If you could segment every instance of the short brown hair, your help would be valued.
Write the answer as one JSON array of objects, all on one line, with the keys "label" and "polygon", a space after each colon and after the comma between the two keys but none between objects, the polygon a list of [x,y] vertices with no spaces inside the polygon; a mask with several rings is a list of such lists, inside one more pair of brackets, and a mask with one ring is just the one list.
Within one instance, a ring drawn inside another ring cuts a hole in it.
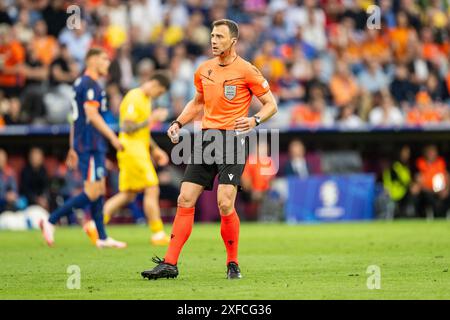
[{"label": "short brown hair", "polygon": [[225,25],[228,27],[231,37],[238,38],[239,36],[239,29],[238,25],[235,21],[228,19],[219,19],[221,20],[217,20],[212,23],[212,28],[213,28],[220,25]]},{"label": "short brown hair", "polygon": [[101,48],[99,47],[93,47],[89,49],[85,57],[86,62],[90,57],[99,55],[106,52]]},{"label": "short brown hair", "polygon": [[163,72],[161,71],[159,71],[155,73],[150,77],[150,80],[154,80],[156,81],[163,87],[167,90],[171,89],[170,88],[170,80],[168,76]]}]

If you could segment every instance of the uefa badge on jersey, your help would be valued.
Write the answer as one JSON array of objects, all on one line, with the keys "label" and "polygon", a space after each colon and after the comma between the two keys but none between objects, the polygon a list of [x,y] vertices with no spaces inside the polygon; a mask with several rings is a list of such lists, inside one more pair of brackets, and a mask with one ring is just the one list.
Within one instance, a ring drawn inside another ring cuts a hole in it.
[{"label": "uefa badge on jersey", "polygon": [[231,100],[236,96],[237,86],[235,85],[225,85],[224,88],[224,93],[225,97],[229,100]]},{"label": "uefa badge on jersey", "polygon": [[105,175],[105,171],[103,167],[97,167],[96,174],[97,172],[97,177],[98,179],[102,179]]}]

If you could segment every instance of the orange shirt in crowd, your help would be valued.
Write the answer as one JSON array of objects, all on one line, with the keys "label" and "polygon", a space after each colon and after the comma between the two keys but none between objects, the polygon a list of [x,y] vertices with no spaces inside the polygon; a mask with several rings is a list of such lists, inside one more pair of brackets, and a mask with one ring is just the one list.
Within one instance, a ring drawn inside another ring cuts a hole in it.
[{"label": "orange shirt in crowd", "polygon": [[442,54],[441,48],[438,44],[434,43],[424,43],[422,47],[423,58],[430,61],[436,61]]},{"label": "orange shirt in crowd", "polygon": [[385,38],[381,36],[379,36],[375,38],[377,39],[370,39],[370,41],[365,41],[361,46],[361,51],[366,59],[376,59],[379,61],[383,61],[390,57],[390,52],[389,47]]},{"label": "orange shirt in crowd", "polygon": [[[5,67],[13,67],[20,64],[24,63],[25,59],[25,51],[22,45],[18,41],[14,41],[7,44],[0,46],[0,63]],[[13,87],[22,85],[24,80],[22,76],[18,73],[3,73],[3,68],[0,68],[0,86],[9,87]]]},{"label": "orange shirt in crowd", "polygon": [[249,155],[242,177],[244,179],[248,179],[251,183],[251,187],[253,191],[267,191],[270,187],[270,183],[276,175],[276,171],[271,158],[268,156],[258,156],[251,154],[253,155]]},{"label": "orange shirt in crowd", "polygon": [[46,65],[50,65],[52,61],[53,61],[57,54],[58,46],[56,39],[52,36],[46,36],[44,37],[37,37],[32,40],[32,47],[39,61]]},{"label": "orange shirt in crowd", "polygon": [[432,184],[435,184],[437,179],[445,179],[440,181],[444,182],[447,186],[447,173],[445,160],[441,157],[439,157],[433,162],[427,162],[424,157],[419,157],[416,162],[416,165],[420,175],[420,180],[423,188],[430,191],[434,189]]},{"label": "orange shirt in crowd", "polygon": [[446,76],[446,82],[448,91],[450,92],[450,72],[448,72]]},{"label": "orange shirt in crowd", "polygon": [[359,90],[358,86],[356,82],[353,78],[349,77],[345,78],[337,75],[333,76],[330,82],[330,89],[336,106],[342,106],[346,104],[352,102],[353,98],[357,96]]},{"label": "orange shirt in crowd", "polygon": [[260,70],[267,71],[263,73],[268,77],[271,82],[274,82],[284,75],[285,71],[285,66],[283,60],[273,56],[259,55],[255,57],[253,64]]},{"label": "orange shirt in crowd", "polygon": [[202,124],[202,129],[214,129],[233,130],[237,119],[241,117],[247,117],[249,108],[253,95],[258,97],[263,95],[269,91],[269,84],[255,66],[238,56],[234,61],[225,66],[220,66],[217,57],[206,61],[201,64],[195,73],[194,78],[194,83],[198,92],[203,94],[205,103]]},{"label": "orange shirt in crowd", "polygon": [[406,58],[408,50],[408,42],[412,31],[408,28],[401,28],[395,27],[397,28],[392,28],[389,33],[390,41],[393,45],[393,47],[396,58],[402,60]]},{"label": "orange shirt in crowd", "polygon": [[406,122],[407,124],[418,125],[427,123],[440,122],[442,119],[442,117],[438,111],[432,108],[428,108],[420,110],[417,108],[413,109],[407,113]]},{"label": "orange shirt in crowd", "polygon": [[301,105],[294,107],[294,108],[292,112],[291,125],[295,125],[316,126],[321,124],[322,120],[322,117],[320,112],[318,112],[311,110],[312,109],[305,105]]}]

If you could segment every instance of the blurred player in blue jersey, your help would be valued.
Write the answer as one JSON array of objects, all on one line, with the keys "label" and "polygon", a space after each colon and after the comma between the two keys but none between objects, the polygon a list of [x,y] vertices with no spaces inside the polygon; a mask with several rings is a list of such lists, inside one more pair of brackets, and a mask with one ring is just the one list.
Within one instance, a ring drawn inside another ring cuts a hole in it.
[{"label": "blurred player in blue jersey", "polygon": [[67,165],[72,168],[78,166],[83,175],[84,189],[82,193],[68,200],[64,205],[53,212],[48,220],[41,220],[40,225],[43,235],[49,247],[54,244],[54,227],[61,217],[69,214],[76,209],[83,209],[89,206],[92,218],[95,223],[96,231],[98,238],[95,242],[96,246],[100,248],[107,247],[122,248],[126,247],[126,243],[115,240],[107,236],[103,222],[103,208],[105,189],[105,159],[108,140],[117,151],[123,149],[115,133],[111,130],[103,119],[103,115],[107,110],[105,93],[98,82],[99,78],[107,75],[110,62],[107,55],[101,48],[91,48],[86,55],[86,72],[74,82],[73,121],[70,134],[70,148],[67,158]]}]

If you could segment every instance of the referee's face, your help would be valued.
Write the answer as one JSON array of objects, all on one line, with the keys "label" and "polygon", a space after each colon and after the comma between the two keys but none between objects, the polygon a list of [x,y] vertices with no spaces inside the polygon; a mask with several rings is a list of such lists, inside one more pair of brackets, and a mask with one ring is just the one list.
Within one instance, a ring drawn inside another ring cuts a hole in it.
[{"label": "referee's face", "polygon": [[224,25],[219,25],[214,27],[211,33],[211,42],[212,54],[215,56],[220,56],[224,54],[229,54],[229,50],[233,43],[233,38],[231,36],[228,26]]}]

